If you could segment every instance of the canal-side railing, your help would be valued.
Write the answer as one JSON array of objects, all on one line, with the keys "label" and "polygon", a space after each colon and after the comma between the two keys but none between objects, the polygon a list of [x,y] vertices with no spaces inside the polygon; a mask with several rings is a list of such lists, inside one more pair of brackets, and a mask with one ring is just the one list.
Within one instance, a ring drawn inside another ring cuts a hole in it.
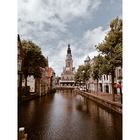
[{"label": "canal-side railing", "polygon": [[94,95],[92,95],[86,92],[75,89],[75,91],[74,89],[75,93],[77,93],[94,101],[106,107],[111,110],[116,112],[120,114],[122,114],[122,105],[120,103],[116,102],[115,102],[101,98]]}]

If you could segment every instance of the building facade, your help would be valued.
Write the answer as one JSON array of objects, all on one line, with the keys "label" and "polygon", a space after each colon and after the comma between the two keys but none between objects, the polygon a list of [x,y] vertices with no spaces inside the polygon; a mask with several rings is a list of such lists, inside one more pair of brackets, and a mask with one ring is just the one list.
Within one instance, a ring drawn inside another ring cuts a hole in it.
[{"label": "building facade", "polygon": [[27,77],[27,85],[29,88],[29,92],[31,93],[35,92],[35,79],[33,75],[31,75]]},{"label": "building facade", "polygon": [[50,91],[55,88],[56,82],[55,77],[55,73],[53,69],[54,68],[49,67],[48,70],[48,90]]},{"label": "building facade", "polygon": [[18,63],[18,67],[17,65],[18,69],[18,96],[21,97],[22,95],[22,81],[23,73],[22,69],[23,57],[23,53],[22,46],[19,34],[17,37],[17,41],[18,53],[18,59],[17,57]]},{"label": "building facade", "polygon": [[48,92],[48,67],[42,68],[40,66],[41,76],[40,78],[36,78],[35,81],[35,90],[36,94],[38,94],[40,96],[46,95]]},{"label": "building facade", "polygon": [[75,82],[74,77],[74,71],[73,62],[71,50],[70,45],[69,43],[68,46],[66,58],[65,62],[66,64],[64,68],[63,67],[63,71],[61,75],[60,86],[74,86]]},{"label": "building facade", "polygon": [[[109,75],[103,74],[99,80],[98,85],[98,86],[97,85],[97,80],[94,80],[92,77],[92,73],[88,81],[87,80],[87,85],[89,86],[87,86],[89,91],[94,92],[94,93],[97,92],[97,87],[98,87],[98,93],[99,92],[108,93],[112,94],[112,84],[111,75]],[[115,84],[117,84],[122,77],[122,69],[121,67],[117,67],[115,71],[114,85]],[[85,60],[84,62],[85,66],[86,64],[90,64],[91,66],[92,68],[95,63],[95,61],[96,57],[95,57],[91,59],[90,59],[89,55]],[[114,90],[115,93],[119,93],[120,91],[119,89],[115,88],[114,87],[115,92]]]}]

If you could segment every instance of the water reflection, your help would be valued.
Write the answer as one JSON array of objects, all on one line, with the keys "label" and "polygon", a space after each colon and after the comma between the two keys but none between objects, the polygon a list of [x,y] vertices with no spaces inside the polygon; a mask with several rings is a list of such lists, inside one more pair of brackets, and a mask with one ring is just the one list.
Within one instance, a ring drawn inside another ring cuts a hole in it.
[{"label": "water reflection", "polygon": [[106,139],[117,140],[121,140],[122,132],[122,124],[121,116],[115,113],[112,114],[106,110],[98,106],[97,104],[90,100],[81,96],[82,95],[75,95],[77,96],[76,99],[78,100],[77,103],[76,108],[77,110],[82,112],[86,112],[89,117],[89,119],[93,119],[90,121],[94,123],[93,127],[95,127],[94,130],[100,130],[100,132],[97,132],[98,134],[96,139],[102,139],[102,138]]},{"label": "water reflection", "polygon": [[102,108],[95,103],[88,99],[83,97],[80,95],[76,94],[71,90],[60,90],[62,91],[57,91],[56,94],[51,94],[36,100],[30,101],[29,103],[25,103],[20,106],[19,107],[19,119],[18,121],[19,127],[24,125],[29,136],[29,139],[34,140],[121,140],[122,134],[122,125],[121,116],[117,114],[113,113],[113,114]]}]

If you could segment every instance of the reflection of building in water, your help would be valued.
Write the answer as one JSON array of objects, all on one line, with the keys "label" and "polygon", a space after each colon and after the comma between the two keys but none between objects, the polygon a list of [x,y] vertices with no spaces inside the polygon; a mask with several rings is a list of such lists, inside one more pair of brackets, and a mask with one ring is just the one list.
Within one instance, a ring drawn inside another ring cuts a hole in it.
[{"label": "reflection of building in water", "polygon": [[[84,110],[84,105],[88,106],[85,108],[85,110],[86,108],[89,114],[90,114],[93,119],[100,123],[100,125],[102,128],[106,128],[107,126],[108,130],[108,134],[110,132],[112,127],[110,127],[114,125],[114,123],[112,119],[113,118],[114,118],[111,113],[104,108],[101,107],[95,103],[96,102],[90,101],[91,100],[85,98],[84,102],[82,103],[84,104],[83,107],[83,111],[86,111]],[[107,122],[109,123],[106,123]]]},{"label": "reflection of building in water", "polygon": [[60,85],[63,86],[74,86],[75,81],[74,80],[74,76],[73,69],[74,71],[73,65],[73,61],[71,51],[70,44],[68,44],[67,55],[66,54],[66,58],[65,62],[66,60],[66,65],[63,69],[63,71],[61,75]]},{"label": "reflection of building in water", "polygon": [[[88,112],[93,119],[101,123],[101,124],[104,128],[104,125],[107,125],[108,127],[113,125],[113,123],[111,119],[112,117],[111,113],[110,113],[106,110],[99,106],[94,102],[87,98],[85,98],[79,95],[77,95],[76,98],[76,108],[80,111],[84,112]],[[105,123],[108,122],[108,124]]]}]

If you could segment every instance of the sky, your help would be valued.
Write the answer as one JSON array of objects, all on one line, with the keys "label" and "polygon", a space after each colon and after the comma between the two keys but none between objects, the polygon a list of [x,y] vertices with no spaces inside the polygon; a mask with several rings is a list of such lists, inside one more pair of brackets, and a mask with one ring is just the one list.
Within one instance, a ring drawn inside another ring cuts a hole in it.
[{"label": "sky", "polygon": [[20,34],[21,39],[31,40],[38,45],[41,49],[44,56],[48,58],[49,62],[49,66],[53,68],[56,74],[56,76],[60,76],[65,65],[65,62],[68,44],[70,44],[72,53],[73,61],[73,66],[77,69],[79,65],[83,64],[87,56],[91,56],[89,57],[92,58],[98,54],[94,46],[99,44],[97,43],[101,43],[109,29],[109,25],[112,20],[117,17],[122,17],[122,0],[18,0],[18,34]]}]

